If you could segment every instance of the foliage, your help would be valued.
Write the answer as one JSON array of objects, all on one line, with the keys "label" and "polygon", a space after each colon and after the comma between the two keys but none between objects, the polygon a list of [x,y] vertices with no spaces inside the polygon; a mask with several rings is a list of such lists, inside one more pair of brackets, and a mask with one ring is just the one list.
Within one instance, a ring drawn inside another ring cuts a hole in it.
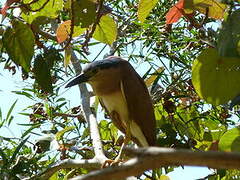
[{"label": "foliage", "polygon": [[[93,158],[94,154],[89,136],[89,129],[81,114],[82,109],[78,106],[70,107],[67,99],[62,97],[62,87],[69,76],[74,76],[73,67],[70,57],[77,56],[82,65],[104,56],[102,52],[106,46],[99,50],[99,45],[105,44],[110,47],[107,55],[118,55],[122,57],[127,57],[134,67],[141,65],[145,72],[144,77],[154,103],[154,110],[157,123],[157,142],[159,146],[164,147],[185,148],[194,150],[235,151],[239,152],[239,140],[240,134],[237,125],[239,118],[239,34],[239,1],[225,1],[209,0],[205,1],[193,0],[189,1],[147,0],[134,1],[128,0],[103,1],[99,0],[41,0],[37,1],[23,0],[7,0],[0,12],[5,19],[1,24],[0,31],[1,62],[12,74],[16,74],[16,69],[22,73],[23,80],[28,83],[27,87],[19,88],[13,91],[16,95],[26,97],[34,101],[21,114],[25,116],[26,122],[17,125],[25,130],[21,137],[16,138],[0,136],[0,174],[9,179],[19,179],[36,175],[53,163],[68,158],[75,159],[79,158],[88,159]],[[122,139],[116,128],[111,122],[108,117],[104,117],[99,123],[101,137],[108,157],[112,159],[117,155],[121,145]],[[0,110],[0,128],[9,127],[15,120],[11,114],[17,101],[14,101],[5,118]],[[209,178],[228,179],[234,177],[239,177],[239,171],[217,170]],[[174,167],[166,167],[164,172],[161,168],[144,175],[148,177],[167,179],[165,172],[174,171]],[[63,179],[65,175],[71,176],[86,173],[90,170],[82,168],[73,173],[69,169],[53,174],[55,178]],[[99,105],[97,98],[92,110],[98,112]],[[88,54],[97,53],[94,59]],[[14,13],[17,7],[21,14]],[[221,29],[217,22],[223,23]],[[57,147],[52,149],[54,142]]]}]

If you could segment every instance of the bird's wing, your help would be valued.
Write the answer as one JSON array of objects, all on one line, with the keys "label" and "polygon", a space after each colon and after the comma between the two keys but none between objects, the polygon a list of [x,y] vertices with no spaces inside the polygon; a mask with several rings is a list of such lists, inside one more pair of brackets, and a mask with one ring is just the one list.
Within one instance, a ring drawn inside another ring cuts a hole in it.
[{"label": "bird's wing", "polygon": [[141,129],[147,141],[150,146],[154,146],[156,143],[156,132],[155,134],[156,127],[156,123],[153,108],[151,99],[146,86],[143,80],[142,79],[136,72],[130,64],[125,65],[129,67],[123,68],[125,69],[123,73],[122,84],[123,93],[126,99],[127,104],[130,118],[134,120]]}]

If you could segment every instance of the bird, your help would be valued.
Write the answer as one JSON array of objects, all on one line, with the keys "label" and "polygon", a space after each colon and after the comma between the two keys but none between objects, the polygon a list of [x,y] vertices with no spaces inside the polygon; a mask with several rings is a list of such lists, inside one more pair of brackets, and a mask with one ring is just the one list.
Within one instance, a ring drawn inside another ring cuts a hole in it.
[{"label": "bird", "polygon": [[[144,81],[128,61],[116,56],[109,56],[107,58],[89,63],[83,70],[83,73],[76,77],[66,85],[66,88],[82,83],[89,83],[92,87],[94,93],[98,98],[102,107],[103,107],[109,116],[113,123],[121,132],[125,134],[125,138],[121,149],[131,140],[139,146],[142,147],[155,146],[156,142],[156,123],[152,101]],[[118,154],[121,156],[122,152]]]}]

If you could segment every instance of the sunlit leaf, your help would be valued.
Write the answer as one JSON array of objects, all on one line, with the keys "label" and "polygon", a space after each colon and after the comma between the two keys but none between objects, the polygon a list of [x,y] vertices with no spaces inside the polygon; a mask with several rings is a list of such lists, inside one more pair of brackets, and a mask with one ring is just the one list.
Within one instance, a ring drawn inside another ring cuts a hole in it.
[{"label": "sunlit leaf", "polygon": [[99,124],[101,137],[103,140],[108,140],[112,139],[111,130],[109,125],[111,124],[107,121],[105,120],[102,120],[102,122],[101,120]]},{"label": "sunlit leaf", "polygon": [[170,180],[170,178],[169,177],[165,175],[161,175],[159,180]]},{"label": "sunlit leaf", "polygon": [[140,0],[138,6],[138,19],[142,22],[144,22],[146,18],[149,14],[151,11],[155,6],[158,1],[159,0]]},{"label": "sunlit leaf", "polygon": [[[32,10],[37,12],[28,11],[28,9],[24,9],[24,6],[23,9],[22,18],[29,23],[33,23],[31,22],[36,18],[40,16],[43,16],[51,18],[56,18],[59,14],[59,13],[63,8],[63,0],[47,0],[49,1],[43,0],[37,0],[39,1],[34,1],[34,3],[31,3],[30,7],[31,9]],[[26,4],[32,2],[32,0],[24,0],[24,4],[25,2]],[[36,11],[37,10],[39,11]]]},{"label": "sunlit leaf", "polygon": [[237,10],[227,17],[226,21],[224,21],[221,29],[220,30],[217,47],[218,47],[218,52],[221,56],[232,57],[240,57],[240,24],[238,21],[240,18],[240,10]]},{"label": "sunlit leaf", "polygon": [[72,131],[76,128],[73,126],[68,126],[70,127],[66,127],[62,130],[57,132],[55,136],[56,136],[56,140],[58,141],[62,139],[64,134],[70,131]]},{"label": "sunlit leaf", "polygon": [[71,58],[71,52],[72,52],[70,48],[66,48],[64,52],[65,52],[64,61],[64,66],[66,67],[70,64]]},{"label": "sunlit leaf", "polygon": [[7,28],[3,36],[3,45],[4,45],[9,56],[15,63],[23,67],[25,71],[29,72],[30,67],[30,63],[34,52],[34,42],[35,42],[33,33],[28,25],[16,20],[15,19],[12,23],[12,28],[10,27]]},{"label": "sunlit leaf", "polygon": [[164,67],[159,67],[150,77],[145,80],[145,83],[147,87],[151,86],[152,84],[156,79],[157,78],[159,77],[159,73],[160,74],[164,71]]},{"label": "sunlit leaf", "polygon": [[166,24],[171,24],[177,22],[182,16],[183,7],[184,3],[184,0],[179,0],[168,12],[166,15]]},{"label": "sunlit leaf", "polygon": [[222,3],[217,0],[186,0],[186,3],[184,3],[184,9],[189,10],[196,10],[202,13],[202,14],[206,14],[207,10],[208,12],[208,16],[215,19],[222,19],[224,15],[224,13],[227,7],[227,5]]},{"label": "sunlit leaf", "polygon": [[192,68],[192,81],[195,89],[199,96],[209,103],[216,105],[222,104],[226,103],[238,95],[240,91],[240,59],[236,58],[228,58],[219,56],[216,49],[207,49],[202,52],[194,62]]},{"label": "sunlit leaf", "polygon": [[239,152],[240,150],[240,128],[238,127],[232,129],[227,131],[221,138],[219,142],[219,149],[222,151],[231,152],[235,151]]},{"label": "sunlit leaf", "polygon": [[[69,36],[71,31],[71,20],[67,20],[69,21],[66,21],[60,24],[58,28],[57,29],[56,34],[58,43],[61,43],[65,41]],[[74,26],[72,37],[76,37],[84,33],[86,29],[87,28],[82,28],[78,26]]]},{"label": "sunlit leaf", "polygon": [[115,21],[108,15],[104,15],[106,16],[102,16],[98,25],[97,26],[95,31],[93,35],[94,39],[95,39],[103,43],[104,43],[111,45],[116,39],[117,35],[117,27]]}]

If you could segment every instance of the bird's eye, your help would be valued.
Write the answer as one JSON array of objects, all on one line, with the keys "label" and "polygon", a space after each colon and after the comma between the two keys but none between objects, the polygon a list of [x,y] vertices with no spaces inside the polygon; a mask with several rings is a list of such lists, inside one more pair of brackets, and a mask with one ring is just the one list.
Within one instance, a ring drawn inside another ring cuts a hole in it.
[{"label": "bird's eye", "polygon": [[98,69],[93,69],[92,72],[94,74],[96,74],[98,71]]}]

